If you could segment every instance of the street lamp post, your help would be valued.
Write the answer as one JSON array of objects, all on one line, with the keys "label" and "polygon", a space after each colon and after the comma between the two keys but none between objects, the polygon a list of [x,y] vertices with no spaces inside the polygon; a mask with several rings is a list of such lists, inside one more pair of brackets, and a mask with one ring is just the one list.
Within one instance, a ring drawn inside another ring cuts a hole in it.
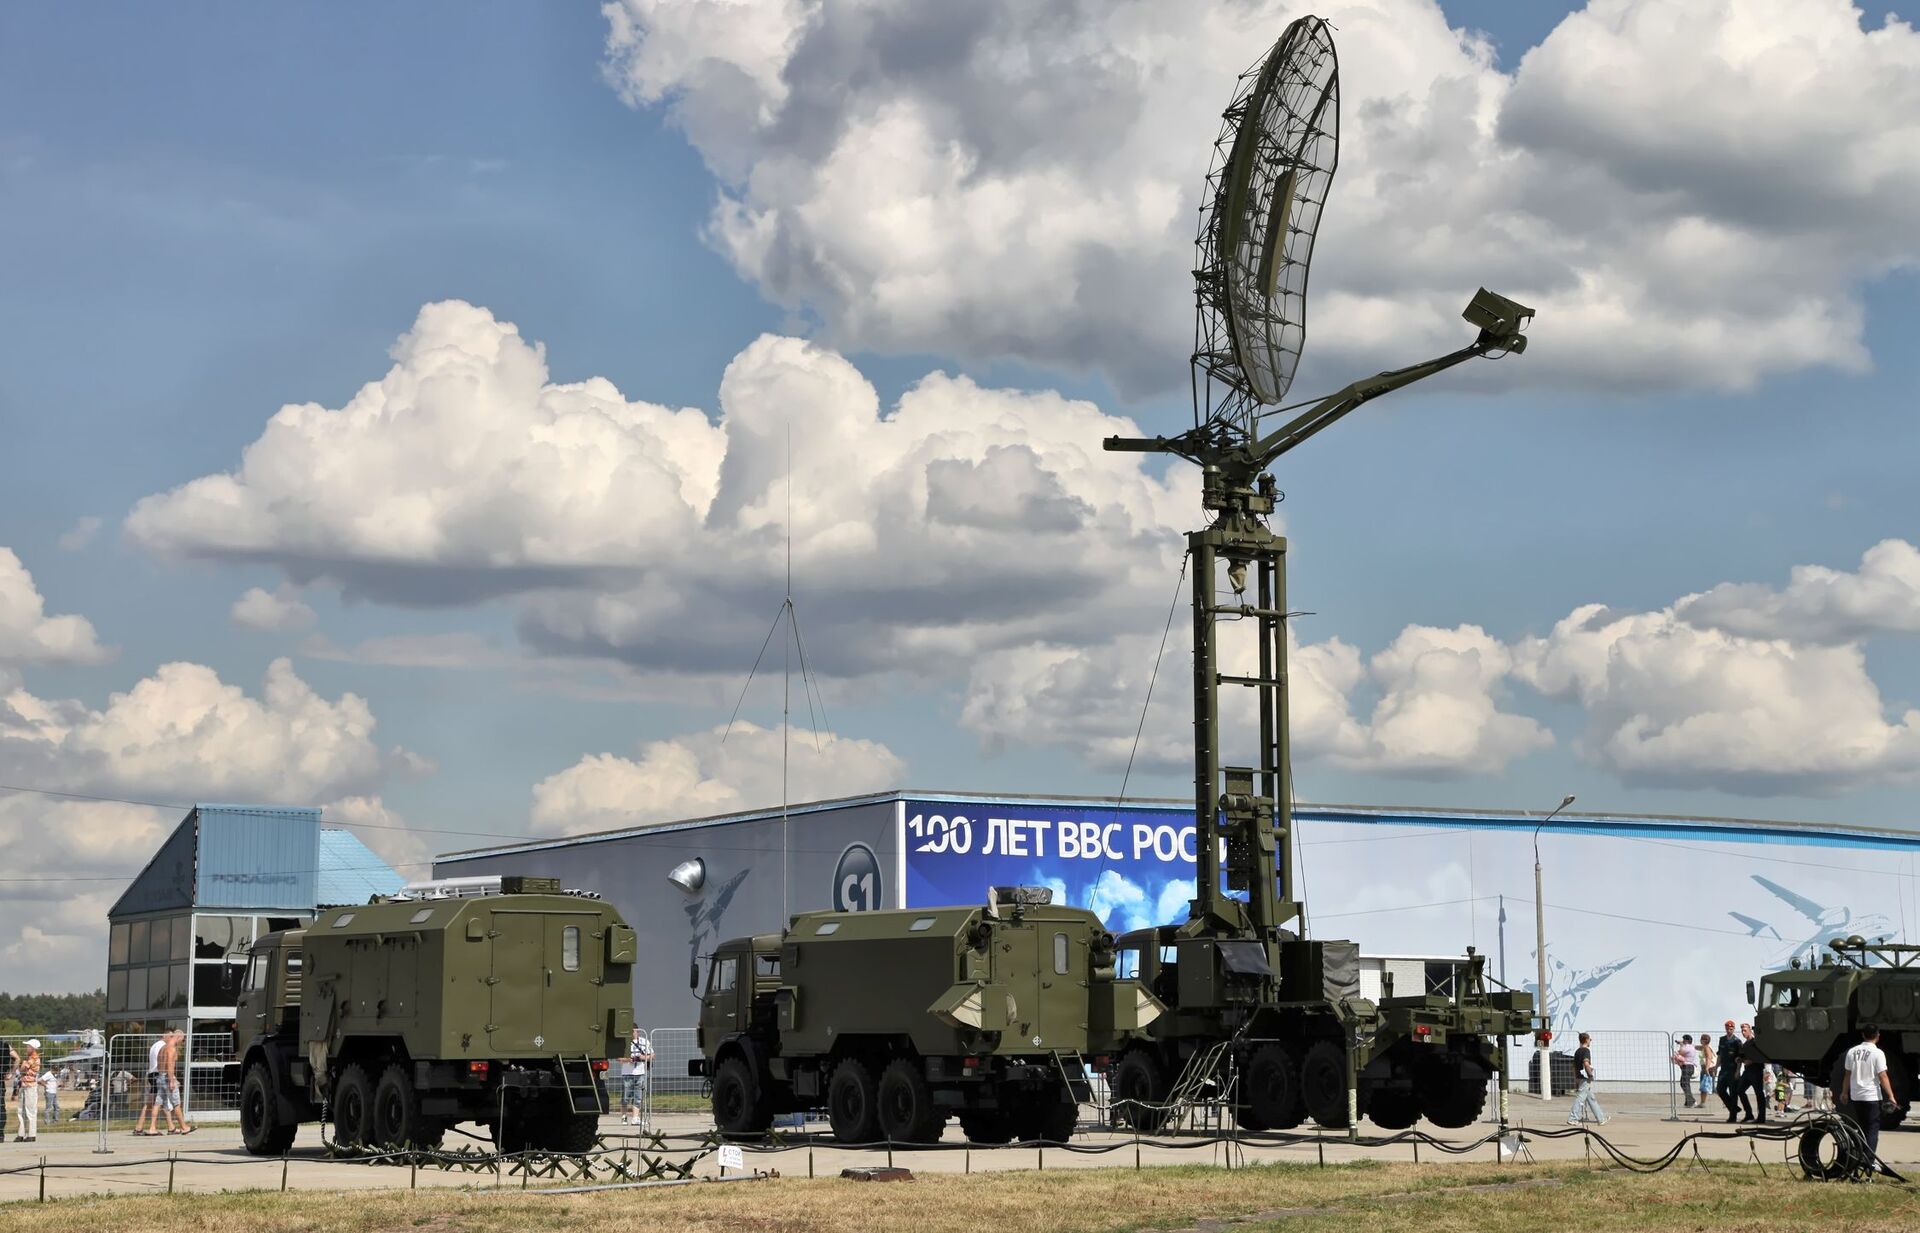
[{"label": "street lamp post", "polygon": [[[1563,810],[1575,802],[1575,795],[1568,794],[1536,827],[1533,838],[1536,921],[1537,990],[1542,1028],[1550,1028],[1547,973],[1547,961],[1544,938],[1544,906],[1542,886],[1542,872],[1538,842],[1541,829]],[[1537,1040],[1541,1099],[1552,1097],[1550,1043],[1544,1035]]]}]

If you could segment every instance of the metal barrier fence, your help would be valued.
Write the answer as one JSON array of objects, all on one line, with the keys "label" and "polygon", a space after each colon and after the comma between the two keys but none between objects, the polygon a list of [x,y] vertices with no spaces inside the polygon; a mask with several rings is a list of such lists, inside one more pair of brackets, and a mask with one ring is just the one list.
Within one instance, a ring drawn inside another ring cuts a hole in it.
[{"label": "metal barrier fence", "polygon": [[149,1073],[155,1061],[154,1046],[166,1039],[163,1033],[124,1033],[106,1040],[98,1127],[103,1148],[108,1130],[157,1128],[159,1133],[200,1123],[237,1121],[238,1080],[225,1073],[233,1057],[233,1036],[228,1032],[184,1034],[175,1046],[172,1068],[166,1083],[168,1097],[178,1105],[177,1119],[160,1110],[160,1081]]},{"label": "metal barrier fence", "polygon": [[10,1060],[0,1078],[4,1091],[4,1113],[0,1113],[0,1136],[9,1137],[23,1133],[22,1097],[16,1064],[26,1054],[26,1041],[39,1040],[40,1082],[31,1096],[39,1131],[67,1131],[80,1123],[93,1121],[99,1115],[102,1053],[97,1033],[15,1034],[0,1038],[9,1049],[5,1056]]},{"label": "metal barrier fence", "polygon": [[705,1089],[705,1080],[688,1074],[688,1062],[702,1054],[697,1043],[696,1028],[655,1028],[648,1033],[656,1057],[649,1070],[649,1094],[700,1095]]}]

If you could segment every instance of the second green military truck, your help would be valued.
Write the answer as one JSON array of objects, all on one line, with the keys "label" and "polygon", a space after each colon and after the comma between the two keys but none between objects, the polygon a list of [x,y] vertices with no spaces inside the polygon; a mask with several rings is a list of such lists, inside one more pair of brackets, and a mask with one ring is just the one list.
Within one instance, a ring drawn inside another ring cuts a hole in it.
[{"label": "second green military truck", "polygon": [[1101,1068],[1160,1013],[1160,1004],[1137,982],[1116,977],[1114,940],[1091,911],[1051,904],[1048,889],[994,888],[986,905],[861,912],[827,911],[797,914],[784,932],[727,941],[711,957],[700,1014],[700,1048],[691,1070],[709,1077],[715,1122],[724,1133],[749,1135],[766,1129],[777,1114],[825,1106],[835,1138],[845,1143],[937,1142],[951,1116],[975,1143],[1067,1139],[1075,1128],[1079,1105],[1089,1098],[1089,1070]]},{"label": "second green military truck", "polygon": [[243,1141],[253,1155],[282,1155],[303,1123],[328,1120],[335,1144],[351,1147],[434,1147],[457,1121],[482,1123],[503,1151],[584,1152],[595,1146],[599,1116],[608,1108],[604,1076],[613,1055],[623,1056],[632,1024],[630,977],[637,937],[612,907],[594,898],[562,891],[556,879],[505,876],[494,893],[448,895],[444,886],[322,913],[309,927],[266,934],[252,948],[236,1004],[236,1048]]},{"label": "second green military truck", "polygon": [[1885,1125],[1897,1125],[1908,1117],[1920,1071],[1920,946],[1870,941],[1858,935],[1831,939],[1828,953],[1806,967],[1796,959],[1791,967],[1761,977],[1754,1018],[1756,1051],[1767,1061],[1787,1068],[1833,1090],[1837,1098],[1844,1093],[1843,1056],[1860,1041],[1863,1024],[1877,1025],[1898,1110],[1885,1118]]}]

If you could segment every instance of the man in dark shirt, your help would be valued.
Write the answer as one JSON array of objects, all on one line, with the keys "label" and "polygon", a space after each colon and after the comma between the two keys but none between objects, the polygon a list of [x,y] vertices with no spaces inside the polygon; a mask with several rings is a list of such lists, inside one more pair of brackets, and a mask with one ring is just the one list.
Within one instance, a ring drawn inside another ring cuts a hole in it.
[{"label": "man in dark shirt", "polygon": [[1590,1113],[1592,1121],[1605,1125],[1607,1117],[1594,1092],[1595,1075],[1592,1063],[1591,1041],[1589,1033],[1581,1032],[1578,1037],[1578,1046],[1573,1055],[1574,1076],[1577,1087],[1577,1094],[1567,1119],[1569,1125],[1580,1125]]},{"label": "man in dark shirt", "polygon": [[1741,1109],[1741,1080],[1742,1064],[1740,1057],[1742,1046],[1734,1020],[1724,1022],[1724,1032],[1715,1049],[1719,1067],[1715,1089],[1727,1110],[1727,1123],[1738,1122]]},{"label": "man in dark shirt", "polygon": [[1766,1063],[1758,1051],[1751,1024],[1742,1024],[1740,1028],[1742,1037],[1741,1052],[1743,1066],[1741,1083],[1742,1089],[1741,1101],[1744,1111],[1747,1105],[1746,1094],[1749,1090],[1753,1093],[1755,1109],[1746,1113],[1742,1120],[1763,1123],[1767,1121]]}]

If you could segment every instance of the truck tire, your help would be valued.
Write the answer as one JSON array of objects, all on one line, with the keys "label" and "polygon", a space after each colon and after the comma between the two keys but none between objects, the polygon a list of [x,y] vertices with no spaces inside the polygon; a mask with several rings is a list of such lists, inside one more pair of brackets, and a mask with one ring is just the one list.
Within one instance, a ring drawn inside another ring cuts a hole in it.
[{"label": "truck tire", "polygon": [[1289,1130],[1298,1126],[1305,1115],[1299,1061],[1286,1046],[1277,1042],[1268,1042],[1255,1049],[1246,1066],[1244,1111],[1241,1118],[1242,1127],[1252,1130]]},{"label": "truck tire", "polygon": [[354,1148],[369,1144],[372,1127],[373,1086],[366,1069],[358,1063],[345,1066],[335,1084],[331,1102],[334,1126],[334,1143],[338,1146]]},{"label": "truck tire", "polygon": [[395,1062],[384,1069],[375,1085],[372,1104],[370,1143],[381,1148],[403,1149],[423,1147],[423,1121],[418,1093],[406,1068]]},{"label": "truck tire", "polygon": [[1366,1100],[1366,1116],[1383,1130],[1396,1131],[1408,1129],[1418,1121],[1421,1113],[1420,1099],[1412,1090],[1404,1088],[1383,1087],[1373,1090]]},{"label": "truck tire", "polygon": [[297,1126],[290,1122],[281,1122],[278,1117],[278,1097],[265,1064],[257,1062],[248,1067],[242,1083],[239,1114],[244,1144],[249,1153],[258,1156],[281,1156],[288,1151],[296,1135]]},{"label": "truck tire", "polygon": [[958,1114],[963,1136],[972,1143],[986,1145],[999,1145],[1011,1142],[1014,1136],[1013,1122],[1006,1112],[999,1110],[969,1110]]},{"label": "truck tire", "polygon": [[1078,1126],[1078,1105],[1069,1097],[1063,1100],[1049,1099],[1023,1110],[1015,1125],[1019,1139],[1023,1141],[1041,1140],[1056,1143],[1067,1143]]},{"label": "truck tire", "polygon": [[1112,1099],[1123,1123],[1139,1131],[1154,1133],[1163,1128],[1167,1120],[1165,1111],[1159,1107],[1165,1103],[1167,1092],[1162,1068],[1156,1058],[1146,1050],[1135,1050],[1125,1055],[1115,1069],[1112,1084]]},{"label": "truck tire", "polygon": [[879,1138],[877,1086],[870,1069],[858,1059],[849,1057],[842,1060],[834,1069],[828,1085],[828,1108],[830,1124],[835,1138],[842,1143],[863,1144],[875,1142]]},{"label": "truck tire", "polygon": [[1308,1048],[1302,1066],[1302,1091],[1306,1110],[1316,1123],[1325,1128],[1344,1128],[1349,1124],[1347,1102],[1346,1055],[1338,1042],[1324,1039],[1315,1042]]},{"label": "truck tire", "polygon": [[766,1130],[772,1121],[769,1103],[752,1070],[743,1058],[734,1055],[721,1062],[713,1078],[711,1100],[715,1125],[724,1134],[732,1136],[756,1135]]},{"label": "truck tire", "polygon": [[540,1120],[534,1128],[534,1147],[539,1150],[566,1155],[586,1155],[595,1150],[599,1142],[599,1116],[592,1113],[577,1114],[566,1111],[555,1111]]},{"label": "truck tire", "polygon": [[939,1141],[946,1120],[944,1112],[936,1106],[933,1093],[918,1062],[911,1058],[898,1058],[887,1065],[878,1083],[877,1106],[879,1128],[883,1137],[893,1142],[931,1143]]},{"label": "truck tire", "polygon": [[1422,1113],[1439,1127],[1457,1129],[1472,1125],[1480,1116],[1486,1104],[1489,1072],[1472,1060],[1462,1059],[1456,1063],[1444,1064],[1423,1074],[1416,1088]]}]

